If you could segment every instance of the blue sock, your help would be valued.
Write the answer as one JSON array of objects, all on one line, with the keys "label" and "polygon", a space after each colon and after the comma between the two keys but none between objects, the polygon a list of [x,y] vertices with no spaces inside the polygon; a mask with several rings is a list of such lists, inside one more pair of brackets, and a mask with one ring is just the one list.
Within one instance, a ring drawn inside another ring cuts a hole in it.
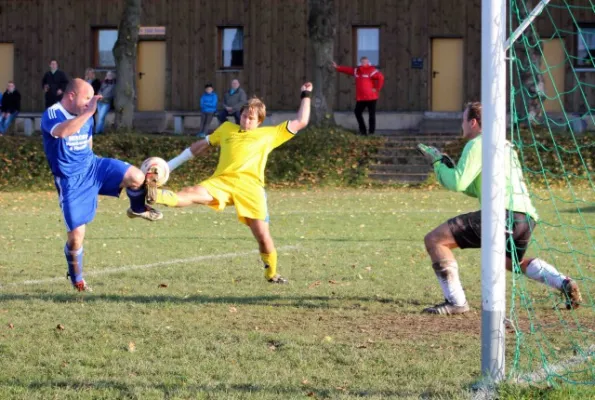
[{"label": "blue sock", "polygon": [[129,188],[125,189],[130,200],[130,205],[132,210],[136,213],[140,213],[145,211],[145,202],[146,190],[143,186],[143,188],[137,190]]},{"label": "blue sock", "polygon": [[71,251],[66,243],[64,250],[68,266],[68,271],[71,281],[73,285],[83,280],[83,258],[84,252],[83,247],[75,251]]}]

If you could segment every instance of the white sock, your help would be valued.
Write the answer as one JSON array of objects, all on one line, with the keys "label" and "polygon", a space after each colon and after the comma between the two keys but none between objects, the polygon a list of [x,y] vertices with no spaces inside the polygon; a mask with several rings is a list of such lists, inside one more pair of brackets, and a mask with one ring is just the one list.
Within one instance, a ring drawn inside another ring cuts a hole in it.
[{"label": "white sock", "polygon": [[168,160],[168,165],[171,173],[171,171],[172,171],[187,161],[193,158],[193,155],[190,149],[191,148],[186,148],[181,154],[169,161]]},{"label": "white sock", "polygon": [[562,283],[567,277],[562,274],[553,266],[542,260],[538,258],[534,258],[528,265],[526,269],[526,276],[534,280],[545,284],[553,288],[558,289],[562,289]]},{"label": "white sock", "polygon": [[432,265],[441,287],[445,298],[447,300],[452,304],[456,306],[461,306],[467,303],[466,297],[459,277],[458,268],[458,263],[454,260],[445,260],[440,262],[435,263]]}]

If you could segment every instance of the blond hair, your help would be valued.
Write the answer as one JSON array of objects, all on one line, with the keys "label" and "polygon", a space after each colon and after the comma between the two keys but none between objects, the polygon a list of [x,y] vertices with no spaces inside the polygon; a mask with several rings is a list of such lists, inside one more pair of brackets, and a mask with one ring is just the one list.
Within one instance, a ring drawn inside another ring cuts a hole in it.
[{"label": "blond hair", "polygon": [[257,97],[252,97],[254,98],[249,99],[247,103],[243,105],[240,111],[241,115],[246,109],[249,112],[256,111],[258,116],[258,120],[259,124],[265,120],[266,116],[266,107],[264,103]]}]

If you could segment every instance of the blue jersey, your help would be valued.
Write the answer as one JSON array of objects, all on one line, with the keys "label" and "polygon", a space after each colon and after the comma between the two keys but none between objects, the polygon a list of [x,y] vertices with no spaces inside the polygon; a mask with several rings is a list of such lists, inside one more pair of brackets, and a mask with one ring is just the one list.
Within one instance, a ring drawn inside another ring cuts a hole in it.
[{"label": "blue jersey", "polygon": [[93,163],[95,156],[89,144],[89,140],[92,136],[94,123],[93,117],[90,117],[78,132],[66,138],[60,138],[53,136],[54,129],[62,122],[75,118],[75,116],[66,111],[59,102],[50,107],[43,113],[41,125],[45,153],[52,172],[56,177],[69,177],[86,173]]}]

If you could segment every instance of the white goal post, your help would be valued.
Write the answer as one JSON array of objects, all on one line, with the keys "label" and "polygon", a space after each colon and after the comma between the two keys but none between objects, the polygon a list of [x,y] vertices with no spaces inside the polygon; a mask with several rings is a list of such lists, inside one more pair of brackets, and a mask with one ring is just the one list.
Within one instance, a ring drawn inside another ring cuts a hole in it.
[{"label": "white goal post", "polygon": [[505,377],[505,339],[506,291],[505,248],[505,181],[504,157],[506,134],[506,52],[541,12],[550,0],[541,0],[506,42],[507,12],[507,0],[482,0],[481,17],[482,28],[481,37],[481,88],[483,145],[482,150],[482,207],[481,211],[482,225],[481,276],[482,298],[481,347],[481,371],[484,378],[494,383],[502,381]]}]

